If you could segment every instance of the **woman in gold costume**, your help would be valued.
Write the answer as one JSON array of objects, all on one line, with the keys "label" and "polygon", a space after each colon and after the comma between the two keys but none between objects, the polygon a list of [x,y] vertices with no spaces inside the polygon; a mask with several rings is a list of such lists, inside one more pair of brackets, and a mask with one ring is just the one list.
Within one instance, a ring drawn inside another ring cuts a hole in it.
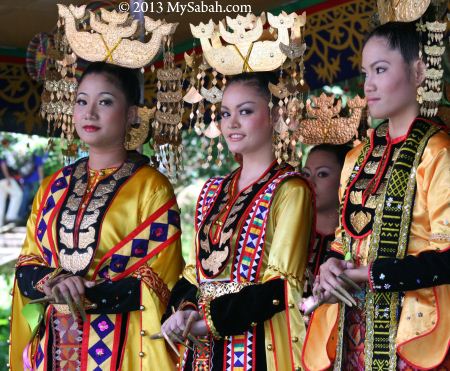
[{"label": "woman in gold costume", "polygon": [[[148,164],[148,158],[136,152],[125,150],[126,130],[135,123],[140,94],[139,81],[134,70],[98,61],[89,65],[80,80],[74,110],[74,121],[78,136],[90,146],[89,157],[81,159],[45,179],[34,200],[32,212],[27,224],[27,236],[17,264],[13,297],[10,364],[13,370],[31,369],[36,370],[149,370],[173,368],[173,361],[163,344],[154,342],[144,336],[160,329],[159,321],[166,308],[170,291],[181,271],[179,212],[171,185],[166,178]],[[31,299],[42,303],[26,305]],[[42,321],[36,322],[40,310]]]},{"label": "woman in gold costume", "polygon": [[196,231],[195,248],[180,280],[173,290],[170,305],[178,310],[166,320],[162,327],[163,334],[180,336],[186,328],[188,319],[193,317],[195,321],[188,329],[192,335],[199,336],[202,343],[185,352],[180,367],[185,370],[209,369],[214,370],[242,369],[273,370],[292,370],[300,368],[300,357],[305,327],[296,305],[302,294],[302,282],[308,251],[310,230],[312,225],[312,209],[311,192],[305,182],[289,165],[275,161],[272,142],[274,114],[270,115],[268,104],[270,100],[269,82],[276,82],[276,76],[268,73],[245,73],[231,77],[224,92],[221,108],[221,130],[230,151],[242,157],[241,167],[225,177],[214,177],[207,181],[200,194],[196,207],[195,224]]},{"label": "woman in gold costume", "polygon": [[[369,36],[363,48],[362,67],[365,77],[364,87],[371,117],[388,119],[375,129],[370,138],[348,153],[341,178],[341,219],[332,248],[343,255],[347,261],[331,258],[320,267],[320,275],[314,289],[316,297],[329,301],[314,312],[303,349],[303,364],[306,370],[325,370],[332,366],[337,370],[450,370],[448,351],[450,341],[450,287],[440,273],[408,269],[415,262],[408,256],[428,257],[443,263],[438,265],[440,272],[448,259],[442,252],[450,248],[450,204],[450,138],[439,118],[430,119],[420,116],[416,93],[426,77],[425,64],[419,56],[419,36],[414,23],[391,22],[378,27]],[[339,277],[342,273],[361,284],[362,289],[354,294],[358,306],[337,305],[330,291],[337,286],[351,289]],[[402,270],[396,267],[406,259]],[[396,271],[401,274],[392,275]]]}]

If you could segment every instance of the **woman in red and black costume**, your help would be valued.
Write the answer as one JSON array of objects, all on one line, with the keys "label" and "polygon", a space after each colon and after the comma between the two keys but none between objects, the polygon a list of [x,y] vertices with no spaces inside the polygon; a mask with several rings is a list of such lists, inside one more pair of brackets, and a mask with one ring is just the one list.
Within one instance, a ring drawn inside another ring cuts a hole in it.
[{"label": "woman in red and black costume", "polygon": [[302,294],[304,269],[306,265],[313,217],[312,196],[306,181],[287,164],[277,162],[273,150],[273,124],[276,120],[276,114],[270,114],[269,103],[270,99],[269,82],[277,83],[276,75],[268,73],[244,73],[230,78],[224,93],[221,108],[221,130],[230,151],[242,158],[241,166],[226,177],[215,177],[206,182],[197,201],[195,220],[195,247],[181,279],[173,290],[170,305],[177,309],[176,314],[167,313],[161,332],[167,335],[182,335],[189,317],[193,316],[196,320],[188,330],[204,344],[185,352],[179,366],[184,370],[208,369],[213,370],[243,369],[264,370],[294,370],[300,367],[301,348],[305,332],[305,326],[296,305]]}]

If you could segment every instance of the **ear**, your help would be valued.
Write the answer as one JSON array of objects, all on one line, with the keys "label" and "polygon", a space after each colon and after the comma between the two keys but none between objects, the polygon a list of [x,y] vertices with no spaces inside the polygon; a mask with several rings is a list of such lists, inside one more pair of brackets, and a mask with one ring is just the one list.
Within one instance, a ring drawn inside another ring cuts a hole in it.
[{"label": "ear", "polygon": [[128,108],[127,117],[127,128],[136,123],[138,118],[138,106],[134,105],[133,105]]},{"label": "ear", "polygon": [[415,83],[417,87],[421,86],[425,79],[425,74],[426,66],[422,59],[419,59],[414,62],[413,63],[413,76]]}]

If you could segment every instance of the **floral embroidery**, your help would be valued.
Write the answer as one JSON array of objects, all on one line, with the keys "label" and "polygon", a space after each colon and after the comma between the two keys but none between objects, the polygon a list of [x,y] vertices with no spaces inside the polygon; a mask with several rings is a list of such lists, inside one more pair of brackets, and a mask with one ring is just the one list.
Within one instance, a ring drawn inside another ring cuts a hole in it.
[{"label": "floral embroidery", "polygon": [[109,326],[106,321],[101,321],[103,322],[100,322],[98,326],[100,331],[102,331],[102,332],[107,330],[109,327]]},{"label": "floral embroidery", "polygon": [[103,348],[97,348],[95,351],[97,356],[101,356],[104,355],[104,351]]}]

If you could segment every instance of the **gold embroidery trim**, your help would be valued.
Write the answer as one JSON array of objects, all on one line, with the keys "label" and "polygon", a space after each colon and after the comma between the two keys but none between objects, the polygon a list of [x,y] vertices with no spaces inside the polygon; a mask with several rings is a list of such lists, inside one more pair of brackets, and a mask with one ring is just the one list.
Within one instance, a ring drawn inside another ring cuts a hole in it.
[{"label": "gold embroidery trim", "polygon": [[227,294],[237,293],[241,291],[245,287],[254,285],[256,283],[250,282],[222,282],[207,282],[201,283],[199,288],[200,292],[199,302],[207,302]]},{"label": "gold embroidery trim", "polygon": [[[411,218],[412,209],[416,178],[415,176],[410,176],[408,182],[404,199],[404,210],[401,221],[400,230],[400,236],[398,244],[397,258],[403,258],[405,254],[408,243],[408,236],[409,222]],[[365,366],[371,368],[373,356],[374,332],[374,317],[375,309],[374,300],[375,294],[368,289],[366,295],[366,338],[364,343],[365,355]],[[380,202],[377,206],[373,226],[372,238],[370,242],[368,262],[373,262],[377,257],[382,224],[383,208],[384,203]],[[391,302],[391,320],[389,337],[390,339],[389,349],[390,361],[389,369],[395,370],[397,362],[397,358],[395,346],[395,340],[398,324],[395,315],[398,303],[398,298],[392,293]],[[429,139],[438,129],[432,127],[423,137],[421,142],[417,148],[412,168],[410,173],[415,175],[418,166],[420,162],[423,151]],[[386,199],[386,193],[387,187],[385,187],[381,196],[382,200]]]},{"label": "gold embroidery trim", "polygon": [[300,277],[282,270],[277,267],[273,265],[268,265],[267,268],[267,270],[276,272],[280,274],[281,274],[282,278],[287,278],[291,279],[300,283],[303,279]]},{"label": "gold embroidery trim", "polygon": [[170,296],[170,291],[167,286],[167,285],[152,268],[145,264],[138,268],[135,272],[133,272],[132,276],[142,280],[150,289],[154,291],[164,306],[167,306]]},{"label": "gold embroidery trim", "polygon": [[213,322],[212,319],[210,309],[210,302],[208,301],[203,303],[202,302],[201,308],[202,306],[202,311],[206,322],[210,332],[212,335],[216,340],[220,340],[222,338],[219,333],[215,327]]},{"label": "gold embroidery trim", "polygon": [[356,212],[351,213],[350,218],[350,222],[354,229],[359,233],[364,229],[371,220],[372,219],[372,215],[368,212],[360,211]]},{"label": "gold embroidery trim", "polygon": [[370,161],[365,165],[364,170],[364,172],[372,175],[376,173],[379,163],[380,162]]}]

